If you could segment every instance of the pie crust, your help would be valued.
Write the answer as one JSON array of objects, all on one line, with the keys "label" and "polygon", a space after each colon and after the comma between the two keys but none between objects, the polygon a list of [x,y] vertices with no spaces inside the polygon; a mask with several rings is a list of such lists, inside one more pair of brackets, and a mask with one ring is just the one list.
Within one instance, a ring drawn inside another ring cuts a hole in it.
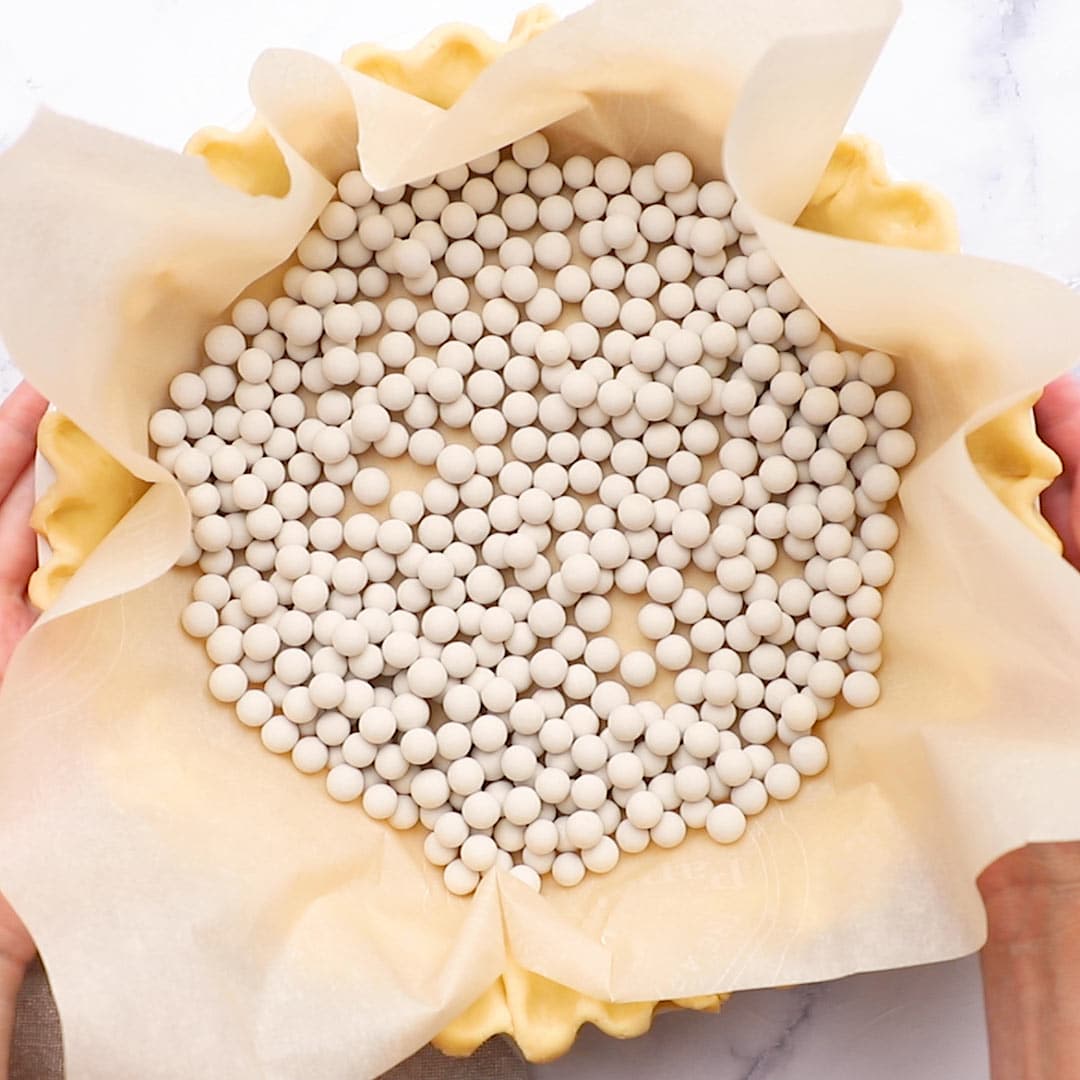
[{"label": "pie crust", "polygon": [[[510,1034],[529,1061],[554,1059],[571,1047],[579,1027],[588,1021],[614,1037],[627,1038],[647,1031],[657,1010],[674,1007],[716,1011],[728,995],[712,995],[675,1001],[612,1003],[592,998],[526,970],[508,956],[506,970],[490,989],[432,1041],[449,1054],[466,1055],[496,1033]],[[49,606],[104,536],[142,496],[149,485],[135,478],[66,417],[50,412],[39,429],[39,448],[56,473],[56,481],[39,499],[32,520],[52,554],[32,578],[29,597],[41,610]],[[816,231],[883,244],[944,252],[958,249],[955,215],[943,197],[919,184],[891,182],[880,149],[867,138],[846,135],[839,143],[817,189],[797,223]],[[497,42],[475,28],[455,24],[436,29],[411,50],[397,52],[374,45],[356,45],[344,53],[343,64],[442,107],[450,106],[488,63],[543,31],[557,19],[542,5],[520,14],[507,43]],[[1062,543],[1038,511],[1038,496],[1060,472],[1060,461],[1036,434],[1031,398],[1008,410],[968,437],[968,447],[979,474],[1005,506],[1050,547],[1060,552]],[[219,180],[252,194],[281,196],[290,182],[284,162],[268,131],[256,120],[240,133],[205,127],[190,140],[185,152],[202,156]]]}]

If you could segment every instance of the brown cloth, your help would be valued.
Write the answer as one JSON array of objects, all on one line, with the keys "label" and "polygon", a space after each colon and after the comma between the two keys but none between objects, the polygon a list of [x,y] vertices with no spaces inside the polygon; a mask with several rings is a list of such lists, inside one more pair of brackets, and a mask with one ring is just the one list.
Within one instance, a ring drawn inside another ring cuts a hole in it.
[{"label": "brown cloth", "polygon": [[[35,960],[29,970],[18,1001],[9,1080],[64,1080],[62,1039],[59,1017],[46,974],[39,960]],[[497,1037],[488,1041],[469,1057],[461,1059],[447,1057],[431,1046],[426,1047],[384,1075],[384,1080],[527,1080],[528,1068],[511,1040]]]}]

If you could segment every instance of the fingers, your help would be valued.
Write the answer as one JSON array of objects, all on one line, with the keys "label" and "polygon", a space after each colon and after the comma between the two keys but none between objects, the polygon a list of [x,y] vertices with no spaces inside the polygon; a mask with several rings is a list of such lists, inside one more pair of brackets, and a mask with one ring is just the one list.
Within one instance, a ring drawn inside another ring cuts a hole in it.
[{"label": "fingers", "polygon": [[0,407],[0,500],[4,499],[16,481],[33,459],[36,448],[36,436],[38,424],[47,407],[47,401],[27,383],[22,382]]},{"label": "fingers", "polygon": [[1080,379],[1069,373],[1049,384],[1035,408],[1036,422],[1040,437],[1061,457],[1066,473],[1071,473],[1080,468]]},{"label": "fingers", "polygon": [[0,503],[0,594],[20,597],[25,593],[30,577],[37,565],[36,535],[30,526],[30,517],[35,497],[33,467],[28,465],[14,483],[7,495]]},{"label": "fingers", "polygon": [[1080,569],[1080,504],[1073,496],[1075,481],[1071,475],[1059,477],[1040,497],[1040,511],[1063,542],[1063,555],[1070,563]]},{"label": "fingers", "polygon": [[0,407],[0,427],[6,427],[17,436],[31,440],[36,439],[37,426],[48,405],[47,400],[25,381],[18,385]]},{"label": "fingers", "polygon": [[4,896],[0,893],[0,958],[4,959],[25,967],[33,960],[36,950],[28,931]]},{"label": "fingers", "polygon": [[1080,501],[1077,497],[1080,478],[1080,378],[1070,373],[1049,384],[1035,407],[1036,423],[1039,436],[1062,458],[1063,472],[1040,497],[1040,510],[1063,541],[1065,558],[1080,569]]}]

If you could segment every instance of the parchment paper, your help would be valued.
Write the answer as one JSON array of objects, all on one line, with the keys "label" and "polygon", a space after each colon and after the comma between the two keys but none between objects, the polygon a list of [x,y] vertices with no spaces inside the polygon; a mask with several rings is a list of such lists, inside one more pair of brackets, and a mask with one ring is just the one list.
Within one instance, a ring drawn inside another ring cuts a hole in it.
[{"label": "parchment paper", "polygon": [[[285,198],[244,196],[213,181],[204,164],[45,113],[0,163],[0,331],[27,377],[136,474],[158,482],[107,539],[19,649],[0,696],[0,883],[39,941],[61,1007],[70,1077],[352,1077],[376,1074],[424,1043],[497,978],[507,949],[527,968],[595,996],[636,1001],[806,981],[957,956],[980,947],[985,929],[974,877],[995,856],[1026,841],[1080,837],[1080,736],[1075,713],[1080,577],[1024,529],[976,478],[963,436],[1073,364],[1080,344],[1080,299],[1040,275],[990,262],[888,249],[802,232],[789,225],[812,190],[897,10],[889,1],[604,0],[493,64],[448,113],[301,53],[268,53],[253,70],[253,99],[276,136],[293,182]],[[856,714],[841,708],[824,724],[833,764],[789,805],[772,805],[732,849],[695,835],[679,848],[624,859],[614,873],[537,896],[513,880],[488,878],[472,900],[451,899],[420,852],[421,834],[398,834],[329,799],[208,697],[203,650],[177,626],[193,572],[169,569],[189,526],[180,491],[147,456],[146,422],[175,372],[198,366],[200,336],[234,296],[288,255],[331,192],[326,178],[353,164],[358,116],[364,172],[381,186],[411,180],[546,126],[558,152],[610,149],[640,161],[674,145],[691,153],[705,176],[725,165],[780,265],[815,309],[844,339],[897,353],[901,384],[914,401],[919,460],[905,472],[896,577],[886,594],[881,702]]]}]

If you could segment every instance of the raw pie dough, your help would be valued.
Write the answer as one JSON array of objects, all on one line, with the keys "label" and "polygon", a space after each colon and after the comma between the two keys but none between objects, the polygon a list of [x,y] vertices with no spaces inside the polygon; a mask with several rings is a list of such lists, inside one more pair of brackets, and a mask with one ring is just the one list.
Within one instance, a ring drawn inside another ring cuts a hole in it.
[{"label": "raw pie dough", "polygon": [[[68,419],[50,412],[39,429],[39,449],[55,470],[56,480],[34,507],[33,525],[49,544],[52,555],[30,580],[30,598],[37,607],[47,609],[99,542],[148,489]],[[521,968],[508,956],[506,971],[489,990],[433,1041],[448,1054],[467,1055],[493,1034],[510,1034],[530,1061],[550,1060],[569,1049],[580,1026],[588,1021],[614,1037],[628,1038],[649,1030],[655,1012],[671,1006],[715,1011],[728,995],[713,995],[668,1002],[610,1003],[586,996]],[[944,198],[920,185],[891,183],[879,147],[863,137],[843,137],[798,224],[817,231],[883,244],[945,252],[959,248],[954,213]],[[374,45],[358,45],[345,52],[343,64],[442,107],[450,106],[488,63],[548,28],[556,16],[539,6],[519,15],[508,43],[496,42],[474,28],[455,24],[437,29],[411,50],[397,53]],[[968,448],[979,474],[1008,509],[1049,546],[1060,552],[1062,543],[1038,511],[1038,496],[1060,472],[1060,460],[1036,435],[1031,398],[1009,410],[968,437]],[[219,128],[204,128],[190,140],[186,152],[201,155],[221,181],[250,194],[282,195],[288,188],[288,173],[275,145],[258,121],[238,134]]]}]

